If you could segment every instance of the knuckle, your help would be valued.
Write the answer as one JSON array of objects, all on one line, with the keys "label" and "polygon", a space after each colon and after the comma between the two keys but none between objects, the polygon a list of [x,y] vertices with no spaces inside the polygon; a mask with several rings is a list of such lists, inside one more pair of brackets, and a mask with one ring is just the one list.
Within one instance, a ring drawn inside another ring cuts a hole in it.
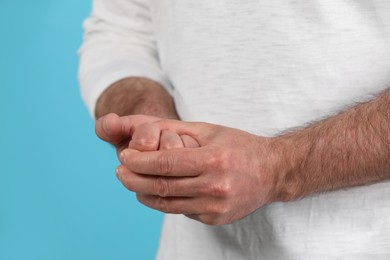
[{"label": "knuckle", "polygon": [[232,190],[232,186],[230,182],[226,180],[222,180],[216,183],[211,186],[209,192],[212,196],[217,197],[225,198],[230,197],[231,194],[233,189]]},{"label": "knuckle", "polygon": [[162,143],[164,144],[160,144],[160,149],[164,150],[168,150],[173,149],[177,147],[178,146],[173,143]]},{"label": "knuckle", "polygon": [[156,163],[157,163],[156,168],[160,174],[168,175],[172,172],[174,163],[174,159],[173,157],[166,154],[165,155],[161,155],[157,158]]},{"label": "knuckle", "polygon": [[167,127],[169,124],[171,120],[167,119],[160,119],[158,122],[159,126],[163,128],[166,128],[167,130]]},{"label": "knuckle", "polygon": [[217,214],[217,215],[222,217],[223,216],[229,215],[227,214],[229,213],[231,208],[230,209],[230,205],[226,204],[222,204],[220,205],[216,208]]},{"label": "knuckle", "polygon": [[225,173],[230,167],[230,155],[228,151],[220,149],[213,153],[213,154],[210,158],[207,163],[214,171],[221,173]]},{"label": "knuckle", "polygon": [[153,138],[140,138],[136,140],[135,140],[137,147],[139,147],[145,150],[155,150],[158,145],[158,140]]},{"label": "knuckle", "polygon": [[216,216],[222,216],[226,215],[229,211],[229,205],[225,203],[219,203],[221,204],[216,204],[211,207],[210,209],[210,213]]},{"label": "knuckle", "polygon": [[155,195],[157,195],[160,197],[167,197],[170,193],[170,189],[168,180],[162,177],[157,177],[154,182],[153,188],[154,190]]}]

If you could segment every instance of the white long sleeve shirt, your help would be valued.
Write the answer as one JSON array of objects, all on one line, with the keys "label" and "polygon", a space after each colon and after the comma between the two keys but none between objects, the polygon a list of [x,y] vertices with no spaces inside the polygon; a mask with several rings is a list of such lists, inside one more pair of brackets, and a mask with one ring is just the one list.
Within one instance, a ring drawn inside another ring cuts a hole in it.
[{"label": "white long sleeve shirt", "polygon": [[[92,13],[85,23],[85,40],[81,49],[80,80],[83,97],[92,114],[97,99],[104,89],[116,81],[129,76],[144,76],[159,82],[173,95],[179,115],[183,120],[216,123],[245,130],[258,135],[273,136],[284,130],[323,118],[355,103],[369,98],[390,86],[390,0],[269,0],[95,0]],[[264,207],[234,224],[217,227],[206,226],[180,215],[166,215],[157,260],[194,259],[390,259],[390,182],[310,196],[298,201],[286,203],[275,203]]]}]

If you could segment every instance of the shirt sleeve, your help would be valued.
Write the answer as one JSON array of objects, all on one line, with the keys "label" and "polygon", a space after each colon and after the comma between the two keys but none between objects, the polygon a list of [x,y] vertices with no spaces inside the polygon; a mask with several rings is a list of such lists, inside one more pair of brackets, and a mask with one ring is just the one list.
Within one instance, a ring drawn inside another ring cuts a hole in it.
[{"label": "shirt sleeve", "polygon": [[150,12],[149,0],[94,0],[92,12],[89,18],[84,22],[84,40],[79,52],[80,59],[79,76],[82,97],[93,118],[97,100],[104,90],[113,83],[121,79],[133,76],[146,77],[159,83],[171,93],[171,86],[160,68],[156,44]]}]

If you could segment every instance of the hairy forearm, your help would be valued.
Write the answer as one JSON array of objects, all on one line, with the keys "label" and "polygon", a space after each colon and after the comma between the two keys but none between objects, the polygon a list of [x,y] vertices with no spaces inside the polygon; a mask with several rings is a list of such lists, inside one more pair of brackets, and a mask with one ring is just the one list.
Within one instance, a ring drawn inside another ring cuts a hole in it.
[{"label": "hairy forearm", "polygon": [[133,77],[124,79],[115,83],[102,93],[97,102],[95,113],[97,119],[109,113],[115,113],[120,116],[140,114],[172,119],[178,119],[173,100],[172,98],[162,86],[155,82],[145,78]]},{"label": "hairy forearm", "polygon": [[302,129],[274,138],[275,149],[282,155],[284,167],[280,174],[278,181],[278,196],[276,200],[287,201],[301,198],[313,193],[375,183],[390,179],[390,90],[387,90],[370,102],[360,104],[341,113]]}]

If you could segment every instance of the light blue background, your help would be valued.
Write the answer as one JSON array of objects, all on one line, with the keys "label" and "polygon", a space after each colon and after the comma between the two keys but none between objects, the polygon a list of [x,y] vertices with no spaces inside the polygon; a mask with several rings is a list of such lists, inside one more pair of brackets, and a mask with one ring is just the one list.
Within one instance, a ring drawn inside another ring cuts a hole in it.
[{"label": "light blue background", "polygon": [[82,35],[82,22],[90,11],[90,0],[0,0],[0,195],[0,260],[27,259],[38,260],[53,259],[153,259],[157,248],[162,215],[139,205],[132,194],[123,188],[116,178],[114,172],[117,162],[114,150],[95,137],[93,123],[80,97],[77,78],[78,57],[77,50],[81,43]]}]

